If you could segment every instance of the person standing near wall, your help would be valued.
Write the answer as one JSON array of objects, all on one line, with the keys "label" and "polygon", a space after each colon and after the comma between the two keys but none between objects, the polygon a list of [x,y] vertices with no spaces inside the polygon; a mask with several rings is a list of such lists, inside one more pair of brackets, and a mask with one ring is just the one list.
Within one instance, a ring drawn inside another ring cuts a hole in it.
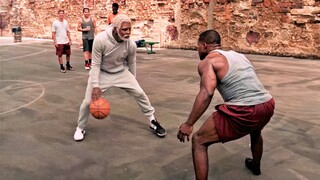
[{"label": "person standing near wall", "polygon": [[113,3],[112,6],[112,14],[111,12],[108,16],[108,23],[109,25],[112,23],[113,17],[114,19],[116,15],[118,15],[119,11],[118,13],[119,5],[117,3]]},{"label": "person standing near wall", "polygon": [[96,20],[90,16],[90,9],[88,8],[83,8],[83,16],[78,22],[78,31],[81,31],[82,33],[83,48],[85,64],[85,68],[86,70],[90,70],[91,66],[92,56],[92,49],[95,33],[96,35]]},{"label": "person standing near wall", "polygon": [[[60,65],[60,72],[65,73],[66,73],[66,70],[70,70],[72,71],[75,69],[70,65],[71,45],[72,44],[69,30],[68,23],[64,18],[65,13],[64,10],[59,10],[58,13],[58,19],[53,22],[52,27],[52,38],[54,42],[54,45],[56,49],[56,55],[58,56],[58,60]],[[62,56],[64,53],[66,56],[66,68],[63,65],[63,63]]]}]

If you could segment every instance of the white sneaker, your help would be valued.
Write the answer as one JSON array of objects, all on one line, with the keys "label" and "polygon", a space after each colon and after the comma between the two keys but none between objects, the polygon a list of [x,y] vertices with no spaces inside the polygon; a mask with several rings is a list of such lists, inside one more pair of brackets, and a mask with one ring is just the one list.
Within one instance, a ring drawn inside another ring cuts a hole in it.
[{"label": "white sneaker", "polygon": [[76,141],[80,141],[84,139],[85,131],[86,130],[83,130],[77,127],[75,132],[74,135],[74,140]]}]

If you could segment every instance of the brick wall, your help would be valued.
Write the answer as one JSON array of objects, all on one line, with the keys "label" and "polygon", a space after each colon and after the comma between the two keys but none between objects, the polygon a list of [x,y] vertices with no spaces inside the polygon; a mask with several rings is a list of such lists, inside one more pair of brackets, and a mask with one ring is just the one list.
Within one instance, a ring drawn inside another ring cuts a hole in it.
[{"label": "brick wall", "polygon": [[[213,13],[213,26],[208,28],[215,28],[223,37],[222,46],[227,49],[232,49],[243,52],[263,54],[268,54],[284,56],[292,56],[312,58],[320,58],[320,10],[319,1],[305,0],[246,0],[242,1],[238,0],[211,0],[213,4],[213,11],[208,13]],[[176,46],[184,48],[195,48],[197,35],[202,31],[207,29],[208,16],[206,13],[209,1],[200,2],[198,1],[185,1],[181,8],[183,20],[179,42]]]},{"label": "brick wall", "polygon": [[[111,4],[117,1],[120,5],[120,10],[131,17],[133,21],[132,39],[146,39],[160,42],[159,46],[163,47],[172,48],[195,49],[198,34],[208,28],[214,28],[223,36],[223,47],[227,49],[232,49],[243,52],[314,58],[320,58],[320,0],[142,0],[138,1],[134,0],[3,0],[1,11],[5,10],[6,15],[9,16],[9,24],[7,28],[4,32],[5,35],[11,35],[11,27],[19,25],[23,28],[23,36],[43,38],[51,38],[51,24],[56,17],[58,9],[64,9],[71,28],[71,34],[76,41],[81,42],[81,33],[76,31],[77,21],[82,15],[82,9],[84,5],[90,7],[91,13],[97,20],[98,27],[103,30],[106,26],[106,19],[107,15],[111,10]],[[208,21],[212,22],[212,27],[208,27]],[[209,5],[212,5],[212,11],[209,12]]]}]

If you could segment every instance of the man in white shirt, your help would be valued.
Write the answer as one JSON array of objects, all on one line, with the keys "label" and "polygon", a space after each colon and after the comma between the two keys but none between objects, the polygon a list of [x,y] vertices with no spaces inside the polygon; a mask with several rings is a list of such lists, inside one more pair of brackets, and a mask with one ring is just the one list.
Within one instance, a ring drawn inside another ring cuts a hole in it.
[{"label": "man in white shirt", "polygon": [[[60,72],[65,73],[67,68],[67,70],[69,70],[73,71],[74,70],[70,63],[71,47],[70,49],[71,43],[71,39],[69,30],[68,23],[64,18],[64,10],[59,10],[58,13],[58,19],[53,22],[52,27],[52,38],[54,42],[54,46],[56,47],[56,55],[58,56],[58,60],[60,65]],[[66,56],[66,70],[63,64],[62,55],[65,54]]]}]

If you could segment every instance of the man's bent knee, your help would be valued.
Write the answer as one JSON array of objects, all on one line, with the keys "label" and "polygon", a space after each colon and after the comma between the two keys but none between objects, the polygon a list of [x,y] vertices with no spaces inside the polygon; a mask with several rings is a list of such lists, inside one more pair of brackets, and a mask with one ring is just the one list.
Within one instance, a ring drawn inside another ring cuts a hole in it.
[{"label": "man's bent knee", "polygon": [[193,134],[192,137],[192,149],[194,149],[202,145],[200,143],[200,138],[197,133],[197,132]]},{"label": "man's bent knee", "polygon": [[204,142],[206,142],[203,137],[198,133],[200,132],[197,132],[193,134],[192,137],[192,147],[193,149],[201,147],[205,147],[209,146]]},{"label": "man's bent knee", "polygon": [[194,148],[199,147],[203,146],[201,147],[206,147],[212,144],[219,142],[219,137],[217,133],[215,133],[205,134],[204,132],[200,132],[198,131],[194,133],[192,137],[192,147]]}]

